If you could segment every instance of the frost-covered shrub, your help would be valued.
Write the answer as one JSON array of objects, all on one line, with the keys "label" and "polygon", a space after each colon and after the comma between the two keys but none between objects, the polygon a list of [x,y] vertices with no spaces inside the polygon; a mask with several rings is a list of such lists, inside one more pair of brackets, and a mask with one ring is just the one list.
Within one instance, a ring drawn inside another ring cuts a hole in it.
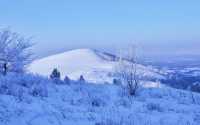
[{"label": "frost-covered shrub", "polygon": [[9,73],[8,73],[6,76],[0,76],[0,92],[1,94],[12,95],[17,97],[21,100],[24,93],[30,94],[36,96],[47,96],[47,90],[46,86],[49,82],[50,83],[52,82],[48,79],[38,75],[28,74]]},{"label": "frost-covered shrub", "polygon": [[118,91],[118,95],[123,98],[124,96],[125,98],[129,96],[128,91],[125,86],[121,86]]},{"label": "frost-covered shrub", "polygon": [[192,84],[190,89],[195,92],[200,92],[200,83],[197,82]]},{"label": "frost-covered shrub", "polygon": [[147,119],[143,118],[143,116],[139,115],[136,113],[133,114],[128,112],[123,112],[123,113],[116,109],[110,109],[113,111],[103,111],[105,112],[104,116],[101,117],[100,121],[95,123],[95,125],[151,125],[153,124],[148,124]]},{"label": "frost-covered shrub", "polygon": [[14,95],[16,98],[17,96],[18,101],[20,101],[20,102],[24,100],[25,96],[24,98],[25,94],[25,92],[24,88],[20,87],[16,90],[16,91]]},{"label": "frost-covered shrub", "polygon": [[117,75],[118,75],[122,82],[122,85],[127,87],[125,88],[129,90],[128,91],[129,96],[136,96],[138,87],[139,87],[140,77],[138,70],[139,68],[137,64],[137,58],[136,49],[135,45],[130,45],[128,49],[121,53],[120,51],[120,57],[118,63],[115,68],[115,71]]},{"label": "frost-covered shrub", "polygon": [[1,83],[0,86],[0,94],[4,94],[9,95],[11,94],[11,91],[9,87],[9,84]]},{"label": "frost-covered shrub", "polygon": [[116,85],[121,85],[121,80],[119,79],[114,78],[113,80],[113,84]]},{"label": "frost-covered shrub", "polygon": [[32,86],[29,92],[32,96],[39,97],[47,97],[48,95],[48,93],[46,87],[41,85],[36,85]]},{"label": "frost-covered shrub", "polygon": [[3,77],[5,76],[0,77],[0,82],[3,83],[9,84],[13,85],[14,84],[29,88],[30,87],[34,84],[38,84],[49,81],[48,79],[38,75],[28,74],[24,74],[12,73],[8,73],[7,76]]},{"label": "frost-covered shrub", "polygon": [[159,104],[157,103],[152,103],[154,102],[150,103],[146,103],[148,104],[146,106],[149,111],[155,111],[162,112],[163,110]]},{"label": "frost-covered shrub", "polygon": [[81,96],[79,97],[84,99],[84,102],[87,106],[88,104],[90,108],[95,107],[102,107],[106,106],[109,100],[110,96],[109,97],[106,93],[106,89],[104,85],[96,85],[87,83],[85,84],[80,84],[73,86],[75,92],[79,94]]},{"label": "frost-covered shrub", "polygon": [[55,78],[53,80],[52,78],[52,83],[54,83],[60,85],[64,84],[64,81],[60,80],[62,79]]},{"label": "frost-covered shrub", "polygon": [[91,105],[94,107],[106,106],[104,105],[107,103],[103,102],[105,101],[99,98],[92,98],[91,101]]},{"label": "frost-covered shrub", "polygon": [[120,99],[115,103],[117,107],[118,106],[122,106],[126,108],[130,108],[131,106],[131,100],[127,98],[126,99],[125,97]]}]

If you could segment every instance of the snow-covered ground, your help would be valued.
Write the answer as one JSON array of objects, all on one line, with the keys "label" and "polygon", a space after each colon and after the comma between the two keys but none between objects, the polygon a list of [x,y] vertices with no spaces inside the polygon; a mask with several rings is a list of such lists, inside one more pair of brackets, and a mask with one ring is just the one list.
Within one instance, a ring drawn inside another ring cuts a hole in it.
[{"label": "snow-covered ground", "polygon": [[[46,76],[49,76],[53,69],[56,68],[61,72],[62,78],[66,77],[64,76],[66,75],[75,80],[79,78],[81,74],[82,75],[83,75],[86,80],[90,82],[97,83],[111,83],[113,79],[112,73],[113,74],[114,73],[117,62],[113,60],[113,56],[110,55],[102,52],[90,49],[78,49],[76,50],[68,51],[63,53],[47,57],[42,59],[36,60],[30,65],[29,70],[31,72]],[[142,76],[150,78],[151,78],[161,79],[165,77],[161,75],[157,69],[151,67],[147,67],[138,64],[138,71]]]},{"label": "snow-covered ground", "polygon": [[142,87],[138,89],[136,98],[127,96],[125,89],[119,86],[106,84],[81,84],[61,85],[51,84],[47,83],[48,97],[34,97],[28,94],[23,96],[19,99],[17,96],[5,95],[0,95],[0,125],[73,125],[200,125],[200,94],[174,89],[166,87],[156,86]]},{"label": "snow-covered ground", "polygon": [[[23,125],[200,125],[200,94],[182,90],[174,89],[166,86],[159,82],[155,82],[142,79],[140,82],[140,86],[136,93],[136,96],[129,96],[126,88],[122,85],[108,84],[104,83],[112,82],[113,78],[114,69],[117,63],[114,60],[112,55],[88,49],[78,49],[55,55],[34,61],[29,68],[29,71],[38,74],[45,76],[48,76],[55,67],[62,73],[62,79],[66,74],[73,80],[68,84],[62,81],[59,84],[52,80],[41,76],[30,74],[25,74],[9,73],[5,76],[0,76],[0,125],[14,125],[18,124]],[[137,65],[140,75],[147,77],[161,79],[165,77],[160,74],[165,74],[154,68],[145,66],[139,64]],[[75,81],[83,74],[86,82]]]}]

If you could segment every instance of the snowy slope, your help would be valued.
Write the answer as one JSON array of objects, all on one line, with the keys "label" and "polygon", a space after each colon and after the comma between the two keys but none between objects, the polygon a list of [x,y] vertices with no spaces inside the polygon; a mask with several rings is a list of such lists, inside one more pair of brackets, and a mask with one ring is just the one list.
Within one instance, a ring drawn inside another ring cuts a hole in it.
[{"label": "snowy slope", "polygon": [[28,95],[23,94],[21,101],[19,100],[17,96],[5,95],[0,95],[0,125],[16,125],[16,123],[20,125],[200,125],[200,95],[196,93],[193,93],[185,91],[177,90],[170,88],[142,88],[136,93],[138,93],[136,97],[128,97],[120,86],[111,85],[103,84],[99,85],[91,84],[86,84],[78,85],[74,84],[68,85],[63,85],[48,84],[47,82],[48,86],[48,97],[35,97]]},{"label": "snowy slope", "polygon": [[105,84],[98,83],[100,84],[79,83],[79,81],[72,81],[68,84],[56,84],[51,80],[40,76],[29,74],[21,74],[9,73],[5,76],[0,76],[0,125],[14,125],[18,124],[23,125],[200,125],[200,94],[171,88],[156,82],[143,81],[142,86],[137,89],[136,96],[129,96],[126,88],[119,85]]},{"label": "snowy slope", "polygon": [[[88,49],[79,49],[75,50],[69,51],[63,53],[51,56],[41,59],[35,61],[30,65],[29,70],[34,73],[36,73],[47,76],[51,73],[54,68],[57,68],[61,73],[63,79],[65,75],[67,75],[72,79],[78,79],[80,75],[84,75],[85,79],[87,79],[87,81],[98,83],[98,82],[103,83],[108,82],[112,82],[113,77],[112,79],[111,75],[114,71],[114,66],[115,68],[116,62],[112,60],[114,60],[114,56],[110,54],[101,52],[99,51]],[[145,67],[141,65],[138,65],[141,74],[148,77],[161,78],[163,77],[161,75],[156,72],[158,72],[156,69],[150,68]]]}]

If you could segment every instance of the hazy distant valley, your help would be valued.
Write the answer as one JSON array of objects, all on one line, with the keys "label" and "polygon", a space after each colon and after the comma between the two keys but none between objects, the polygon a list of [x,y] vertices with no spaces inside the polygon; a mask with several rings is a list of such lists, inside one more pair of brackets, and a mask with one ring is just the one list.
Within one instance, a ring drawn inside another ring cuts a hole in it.
[{"label": "hazy distant valley", "polygon": [[145,65],[150,65],[163,71],[164,71],[167,78],[167,79],[161,82],[168,84],[169,84],[174,87],[179,88],[185,89],[189,89],[191,84],[200,84],[200,56],[184,56],[186,57],[181,56],[177,56],[177,57],[167,57],[163,59],[161,58],[151,58],[145,59],[141,62]]}]

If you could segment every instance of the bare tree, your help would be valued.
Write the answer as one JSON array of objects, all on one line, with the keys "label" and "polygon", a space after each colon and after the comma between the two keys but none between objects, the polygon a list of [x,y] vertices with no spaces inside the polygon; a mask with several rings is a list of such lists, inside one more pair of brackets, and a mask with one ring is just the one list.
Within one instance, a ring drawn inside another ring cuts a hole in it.
[{"label": "bare tree", "polygon": [[1,31],[0,32],[0,60],[1,70],[4,75],[6,75],[7,72],[16,72],[21,73],[25,71],[26,67],[32,60],[32,53],[30,52],[30,48],[31,48],[33,44],[30,42],[30,38],[25,38],[14,32],[9,31],[11,30],[6,29]]},{"label": "bare tree", "polygon": [[121,50],[120,52],[119,61],[117,66],[116,69],[117,73],[119,76],[123,85],[125,85],[125,86],[128,90],[128,91],[131,96],[135,96],[136,94],[136,90],[138,89],[139,79],[137,73],[137,59],[136,50],[136,46],[132,45],[127,49],[127,50],[122,52]]}]

